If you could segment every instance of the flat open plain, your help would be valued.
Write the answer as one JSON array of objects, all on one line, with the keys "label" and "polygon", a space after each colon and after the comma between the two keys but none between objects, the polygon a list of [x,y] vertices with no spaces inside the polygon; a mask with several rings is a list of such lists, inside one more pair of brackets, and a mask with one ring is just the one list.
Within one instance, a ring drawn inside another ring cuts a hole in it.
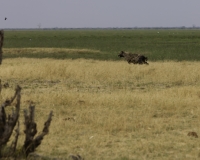
[{"label": "flat open plain", "polygon": [[[125,61],[117,57],[117,50],[106,50],[91,42],[91,47],[74,47],[57,47],[43,46],[39,43],[34,46],[26,46],[30,41],[25,43],[25,47],[16,45],[11,47],[13,32],[8,32],[8,38],[5,42],[4,55],[3,63],[0,67],[0,77],[3,83],[8,83],[10,87],[2,89],[0,100],[1,103],[14,94],[14,88],[18,84],[22,87],[21,112],[20,114],[23,115],[23,109],[28,108],[30,101],[36,105],[35,120],[38,124],[38,131],[42,131],[43,123],[47,118],[50,111],[53,110],[54,114],[49,134],[44,139],[37,151],[37,153],[47,157],[68,158],[70,154],[79,154],[87,160],[92,159],[119,160],[146,159],[150,160],[187,159],[198,159],[200,156],[200,144],[198,138],[190,137],[186,135],[192,131],[200,135],[200,129],[199,125],[200,119],[200,75],[199,71],[200,65],[198,59],[197,49],[191,55],[196,56],[196,60],[185,59],[190,56],[184,53],[185,60],[177,59],[168,59],[164,60],[157,57],[156,45],[151,51],[149,48],[139,50],[137,46],[135,50],[148,56],[149,60],[149,65],[137,65],[129,64]],[[123,50],[134,51],[134,49],[126,49],[129,45],[129,41],[124,43],[124,48],[118,48],[119,51]],[[23,135],[23,116],[20,116],[20,133]],[[139,35],[149,36],[153,33],[144,31],[148,33],[136,33]],[[23,145],[23,136],[19,138],[19,145]],[[199,44],[196,38],[196,42],[192,44],[198,48]],[[173,54],[166,51],[166,58]],[[16,37],[21,37],[20,33],[16,32]],[[112,42],[110,38],[109,42],[112,48]],[[178,46],[175,42],[171,46]],[[175,52],[180,53],[178,47]],[[187,51],[195,49],[191,47]],[[165,52],[164,48],[161,53]],[[198,35],[200,31],[196,31]]]}]

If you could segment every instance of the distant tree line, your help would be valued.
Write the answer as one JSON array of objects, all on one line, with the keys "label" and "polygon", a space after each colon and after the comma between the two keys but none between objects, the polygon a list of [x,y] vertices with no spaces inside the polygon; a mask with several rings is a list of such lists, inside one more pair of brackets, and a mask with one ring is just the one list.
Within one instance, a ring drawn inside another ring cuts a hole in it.
[{"label": "distant tree line", "polygon": [[91,30],[91,29],[95,30],[102,29],[117,29],[115,30],[120,29],[145,29],[149,30],[154,29],[200,29],[200,27],[194,25],[191,27],[187,27],[183,26],[177,27],[136,27],[138,26],[132,27],[110,27],[104,28],[98,27],[100,28],[96,27],[98,28],[61,28],[57,27],[49,28],[4,28],[4,30],[73,30],[71,29],[75,30],[82,29],[87,30]]}]

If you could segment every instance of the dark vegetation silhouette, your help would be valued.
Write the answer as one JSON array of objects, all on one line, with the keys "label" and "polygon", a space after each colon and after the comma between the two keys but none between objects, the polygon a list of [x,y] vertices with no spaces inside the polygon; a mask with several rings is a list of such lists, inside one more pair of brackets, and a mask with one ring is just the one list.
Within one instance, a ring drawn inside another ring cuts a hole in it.
[{"label": "dark vegetation silhouette", "polygon": [[4,39],[4,31],[2,30],[0,30],[0,66],[2,62],[2,57],[3,51],[2,50]]},{"label": "dark vegetation silhouette", "polygon": [[[0,107],[0,159],[4,158],[8,159],[10,158],[19,159],[28,157],[31,153],[35,152],[36,148],[40,145],[45,135],[49,134],[49,129],[52,119],[53,113],[52,111],[50,112],[47,120],[44,124],[44,125],[43,129],[41,133],[37,135],[37,125],[35,121],[34,122],[35,112],[35,106],[31,103],[30,102],[29,109],[24,109],[24,119],[25,131],[24,129],[25,137],[24,145],[19,148],[17,148],[18,139],[20,135],[20,126],[19,122],[21,98],[21,88],[18,84],[17,86],[14,95],[9,99],[5,100],[5,101]],[[2,62],[2,55],[3,51],[2,50],[4,38],[4,34],[3,30],[0,30],[0,65]],[[17,101],[14,108],[16,108],[12,110],[12,114],[8,114],[7,112],[7,108],[12,105],[13,101]],[[0,95],[3,87],[5,88],[9,86],[7,83],[3,85],[1,83],[1,78],[0,81]],[[15,133],[14,139],[9,147],[8,145],[7,145],[13,133]]]}]

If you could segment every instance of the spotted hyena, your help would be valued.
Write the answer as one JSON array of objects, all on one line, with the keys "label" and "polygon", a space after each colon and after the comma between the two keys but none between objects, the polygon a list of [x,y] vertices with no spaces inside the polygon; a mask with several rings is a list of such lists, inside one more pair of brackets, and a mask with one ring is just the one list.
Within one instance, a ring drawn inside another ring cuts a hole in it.
[{"label": "spotted hyena", "polygon": [[143,55],[139,54],[135,54],[122,51],[121,51],[119,55],[117,56],[122,57],[124,57],[130,65],[130,63],[137,64],[147,64],[148,66],[147,60],[149,59]]}]

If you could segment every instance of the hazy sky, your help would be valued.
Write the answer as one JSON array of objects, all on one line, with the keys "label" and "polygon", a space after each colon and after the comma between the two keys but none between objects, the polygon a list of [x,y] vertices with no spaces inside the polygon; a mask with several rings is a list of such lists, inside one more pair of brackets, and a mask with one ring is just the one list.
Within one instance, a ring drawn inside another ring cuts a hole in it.
[{"label": "hazy sky", "polygon": [[[194,25],[196,26],[200,26],[200,0],[0,0],[0,28],[39,28],[37,27],[46,28],[58,27],[65,28],[83,28],[88,27],[92,28],[101,27],[162,27],[178,27],[182,26],[191,27]],[[7,20],[3,19],[7,16]]]}]

